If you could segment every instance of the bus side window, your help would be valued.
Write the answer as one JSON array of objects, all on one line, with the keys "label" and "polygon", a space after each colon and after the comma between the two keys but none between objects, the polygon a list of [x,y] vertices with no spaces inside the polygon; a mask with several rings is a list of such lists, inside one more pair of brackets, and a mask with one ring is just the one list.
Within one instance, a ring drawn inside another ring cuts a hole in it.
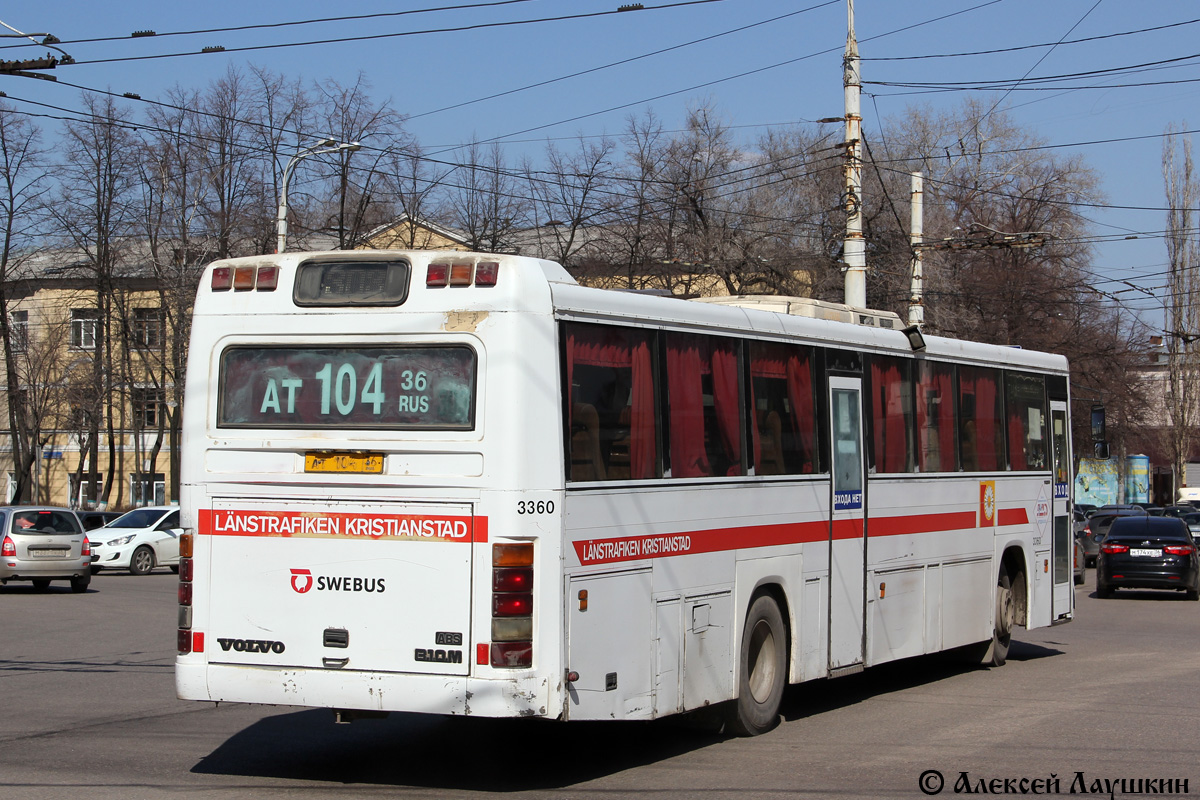
[{"label": "bus side window", "polygon": [[594,406],[582,403],[574,403],[571,420],[571,479],[578,481],[605,480],[605,468],[601,458],[599,432],[599,417]]}]

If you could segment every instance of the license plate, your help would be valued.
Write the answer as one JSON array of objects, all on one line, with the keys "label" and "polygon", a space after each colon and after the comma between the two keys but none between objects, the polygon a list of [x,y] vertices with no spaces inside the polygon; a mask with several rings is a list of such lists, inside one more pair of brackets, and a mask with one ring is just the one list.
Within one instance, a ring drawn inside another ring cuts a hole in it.
[{"label": "license plate", "polygon": [[67,556],[68,551],[60,549],[36,548],[30,547],[27,552],[31,558],[63,558]]},{"label": "license plate", "polygon": [[323,452],[307,452],[305,456],[305,472],[342,473],[383,473],[383,455],[374,453],[345,453]]},{"label": "license plate", "polygon": [[1162,549],[1138,549],[1134,548],[1130,550],[1130,556],[1141,557],[1153,557],[1157,558],[1162,556]]}]

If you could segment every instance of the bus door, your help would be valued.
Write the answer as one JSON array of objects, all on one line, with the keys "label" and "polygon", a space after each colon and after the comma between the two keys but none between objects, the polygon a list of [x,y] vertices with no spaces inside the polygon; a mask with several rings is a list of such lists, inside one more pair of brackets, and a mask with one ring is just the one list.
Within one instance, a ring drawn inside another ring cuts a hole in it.
[{"label": "bus door", "polygon": [[1073,567],[1074,545],[1070,504],[1071,470],[1071,458],[1066,403],[1062,401],[1050,401],[1053,484],[1052,520],[1052,539],[1054,572],[1052,610],[1052,620],[1069,616],[1073,607]]},{"label": "bus door", "polygon": [[864,492],[865,477],[861,396],[863,383],[857,378],[829,377],[832,461],[832,495],[830,529],[829,632],[829,668],[831,676],[862,670],[865,646],[866,535]]}]

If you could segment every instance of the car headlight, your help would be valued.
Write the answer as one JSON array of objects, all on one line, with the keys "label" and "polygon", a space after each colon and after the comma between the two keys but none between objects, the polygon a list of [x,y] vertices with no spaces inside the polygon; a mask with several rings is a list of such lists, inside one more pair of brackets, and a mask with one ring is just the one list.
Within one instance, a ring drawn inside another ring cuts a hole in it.
[{"label": "car headlight", "polygon": [[134,538],[135,534],[132,534],[110,540],[105,545],[112,547],[124,545],[129,543]]}]

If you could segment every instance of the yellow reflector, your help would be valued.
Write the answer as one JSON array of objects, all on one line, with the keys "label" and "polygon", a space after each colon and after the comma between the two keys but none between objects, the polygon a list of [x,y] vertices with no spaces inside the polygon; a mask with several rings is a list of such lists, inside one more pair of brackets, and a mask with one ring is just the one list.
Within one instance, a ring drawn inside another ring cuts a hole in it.
[{"label": "yellow reflector", "polygon": [[234,272],[234,290],[250,290],[254,288],[256,277],[256,267],[252,266],[237,266]]},{"label": "yellow reflector", "polygon": [[511,544],[498,544],[493,544],[493,566],[499,567],[504,566],[533,566],[533,543]]},{"label": "yellow reflector", "polygon": [[473,269],[473,264],[469,263],[455,263],[451,265],[450,278],[450,285],[455,286],[466,286],[471,284]]},{"label": "yellow reflector", "polygon": [[189,532],[184,532],[179,538],[179,553],[181,558],[189,558],[193,556],[193,535]]}]

